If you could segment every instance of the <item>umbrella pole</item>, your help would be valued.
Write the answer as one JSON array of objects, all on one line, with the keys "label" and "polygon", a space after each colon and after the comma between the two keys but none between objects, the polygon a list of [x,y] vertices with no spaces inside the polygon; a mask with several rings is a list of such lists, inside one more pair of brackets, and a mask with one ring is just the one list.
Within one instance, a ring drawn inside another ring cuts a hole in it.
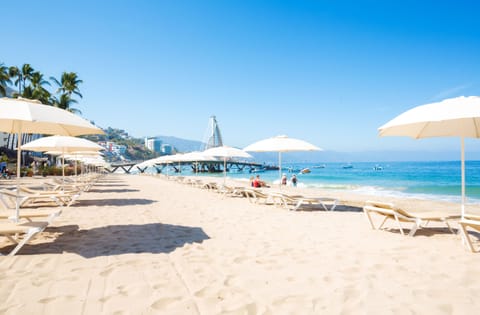
[{"label": "umbrella pole", "polygon": [[16,203],[15,222],[18,222],[19,218],[19,209],[20,197],[19,193],[20,185],[21,162],[21,132],[18,132],[17,135],[17,174],[16,183],[17,181]]},{"label": "umbrella pole", "polygon": [[281,153],[279,150],[279,179],[280,189],[282,186],[282,169],[281,164],[282,166],[281,157]]},{"label": "umbrella pole", "polygon": [[64,185],[65,183],[65,172],[64,157],[64,150],[62,147],[62,181]]},{"label": "umbrella pole", "polygon": [[465,213],[465,155],[464,148],[465,146],[464,141],[464,137],[461,137],[461,187],[462,191],[461,208],[461,214],[463,220]]},{"label": "umbrella pole", "polygon": [[225,187],[226,179],[226,157],[224,157],[224,179],[223,184]]}]

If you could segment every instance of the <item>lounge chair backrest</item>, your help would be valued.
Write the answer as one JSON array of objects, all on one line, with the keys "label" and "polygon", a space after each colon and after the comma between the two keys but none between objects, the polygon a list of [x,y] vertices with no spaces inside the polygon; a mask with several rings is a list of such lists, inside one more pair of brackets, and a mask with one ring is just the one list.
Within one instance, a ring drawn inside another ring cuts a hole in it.
[{"label": "lounge chair backrest", "polygon": [[396,208],[393,203],[382,202],[376,201],[366,201],[366,205],[369,206],[377,207],[379,208],[390,209],[394,210]]},{"label": "lounge chair backrest", "polygon": [[402,209],[397,207],[392,203],[383,202],[373,201],[366,201],[366,206],[369,206],[382,209],[391,210],[402,216],[410,218],[414,217],[406,211]]}]

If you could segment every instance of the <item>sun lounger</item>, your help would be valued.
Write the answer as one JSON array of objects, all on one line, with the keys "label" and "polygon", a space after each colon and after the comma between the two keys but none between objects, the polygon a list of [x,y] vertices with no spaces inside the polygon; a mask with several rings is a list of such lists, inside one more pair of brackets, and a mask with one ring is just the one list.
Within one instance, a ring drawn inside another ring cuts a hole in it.
[{"label": "sun lounger", "polygon": [[83,182],[63,181],[59,179],[53,179],[53,181],[51,182],[46,182],[42,185],[44,185],[44,190],[49,191],[68,191],[81,192],[88,191],[94,183]]},{"label": "sun lounger", "polygon": [[274,200],[270,194],[266,193],[259,189],[249,188],[245,188],[242,192],[242,193],[250,202],[258,204],[262,203],[263,204],[271,204],[271,205],[275,204]]},{"label": "sun lounger", "polygon": [[18,197],[19,206],[22,207],[48,205],[69,206],[78,198],[79,194],[65,191],[52,192],[31,190],[31,189],[24,187],[20,187],[18,195],[16,191],[3,189],[4,190],[0,190],[0,199],[7,208],[11,208],[9,205],[16,202]]},{"label": "sun lounger", "polygon": [[201,188],[209,190],[217,190],[218,188],[217,184],[214,182],[210,182],[208,183],[204,183],[201,187]]},{"label": "sun lounger", "polygon": [[337,205],[338,200],[334,198],[316,197],[306,197],[302,195],[290,195],[285,193],[277,192],[273,192],[269,194],[278,202],[276,202],[285,208],[294,211],[300,210],[303,208],[309,208],[313,207],[316,208],[320,207],[326,211],[333,211]]},{"label": "sun lounger", "polygon": [[245,195],[243,193],[243,189],[244,191],[245,187],[233,187],[225,185],[223,185],[219,187],[217,191],[225,196],[236,197],[245,197]]},{"label": "sun lounger", "polygon": [[8,253],[9,256],[13,256],[27,243],[36,235],[41,232],[47,227],[48,223],[46,222],[30,222],[22,223],[4,222],[0,222],[0,235],[6,237],[12,242],[18,244],[15,248]]},{"label": "sun lounger", "polygon": [[459,225],[462,236],[462,240],[467,246],[471,252],[475,252],[475,251],[471,237],[468,232],[467,228],[470,228],[475,230],[480,233],[480,216],[468,215],[464,215],[466,216],[459,221]]},{"label": "sun lounger", "polygon": [[[19,209],[19,219],[24,219],[30,222],[33,222],[39,219],[42,221],[46,221],[48,224],[52,223],[55,218],[59,216],[63,211],[59,208],[55,209]],[[16,219],[14,211],[10,209],[0,210],[0,219],[7,219],[13,221]]]},{"label": "sun lounger", "polygon": [[[404,230],[402,227],[401,222],[406,223],[411,223],[413,224],[408,235],[413,236],[419,228],[425,227],[431,221],[444,223],[452,233],[454,233],[448,221],[458,219],[462,216],[458,215],[452,215],[447,213],[435,212],[425,212],[413,214],[397,207],[393,203],[388,203],[372,201],[367,201],[365,206],[362,208],[373,230],[374,229],[381,229],[386,221],[390,219],[396,222],[401,234],[405,236]],[[384,217],[382,223],[376,228],[373,222],[372,214],[376,214]]]}]

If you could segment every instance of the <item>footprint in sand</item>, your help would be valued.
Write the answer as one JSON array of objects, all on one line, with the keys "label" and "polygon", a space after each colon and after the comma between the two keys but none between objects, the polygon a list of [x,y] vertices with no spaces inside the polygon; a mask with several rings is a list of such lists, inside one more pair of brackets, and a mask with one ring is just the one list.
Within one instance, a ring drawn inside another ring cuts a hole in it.
[{"label": "footprint in sand", "polygon": [[222,308],[222,309],[221,313],[227,315],[232,314],[246,314],[250,315],[261,314],[269,314],[264,310],[259,310],[258,304],[254,303],[249,303],[239,307],[231,308]]},{"label": "footprint in sand", "polygon": [[113,272],[114,269],[112,268],[110,268],[106,270],[101,272],[100,273],[99,275],[103,277],[105,277],[109,275]]},{"label": "footprint in sand", "polygon": [[223,280],[223,284],[225,287],[238,288],[243,288],[248,287],[249,283],[249,280],[247,279],[242,279],[242,277],[241,277],[229,275],[227,276],[226,276],[224,282]]},{"label": "footprint in sand", "polygon": [[57,299],[56,297],[47,297],[49,298],[45,298],[38,300],[38,302],[43,304],[47,304]]},{"label": "footprint in sand", "polygon": [[177,302],[182,300],[182,297],[165,297],[167,298],[162,298],[157,300],[153,303],[151,305],[152,308],[156,310],[161,310],[166,308]]}]

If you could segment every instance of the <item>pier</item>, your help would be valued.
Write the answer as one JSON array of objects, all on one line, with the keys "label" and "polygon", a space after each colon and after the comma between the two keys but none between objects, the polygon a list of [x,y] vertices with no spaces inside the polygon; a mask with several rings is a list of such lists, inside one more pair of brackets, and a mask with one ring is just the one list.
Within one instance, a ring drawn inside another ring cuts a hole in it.
[{"label": "pier", "polygon": [[[162,173],[166,167],[172,167],[175,173],[181,173],[182,169],[187,166],[195,173],[214,173],[223,172],[224,162],[222,161],[216,160],[214,161],[188,162],[162,163],[157,163],[152,165],[156,170],[157,173]],[[267,166],[267,169],[279,169],[274,166],[268,166],[258,163],[247,162],[227,161],[226,163],[227,173],[231,170],[235,170],[238,172],[247,172],[252,173],[257,169],[263,169]],[[147,166],[141,167],[135,166],[140,162],[128,162],[112,164],[110,169],[105,169],[112,174],[121,168],[125,173],[130,174],[133,168],[134,169],[141,173],[144,173],[148,167]]]},{"label": "pier", "polygon": [[[173,168],[175,173],[181,173],[183,167],[187,166],[191,169],[193,173],[218,173],[224,171],[224,162],[216,160],[214,161],[186,162],[166,163],[156,163],[154,166],[157,172],[158,173],[162,173],[165,168],[169,166],[169,167]],[[231,170],[236,170],[237,172],[241,172],[245,171],[252,172],[256,169],[264,167],[264,165],[257,163],[248,162],[226,161],[226,168],[228,173]],[[143,173],[145,170],[138,170]]]}]

